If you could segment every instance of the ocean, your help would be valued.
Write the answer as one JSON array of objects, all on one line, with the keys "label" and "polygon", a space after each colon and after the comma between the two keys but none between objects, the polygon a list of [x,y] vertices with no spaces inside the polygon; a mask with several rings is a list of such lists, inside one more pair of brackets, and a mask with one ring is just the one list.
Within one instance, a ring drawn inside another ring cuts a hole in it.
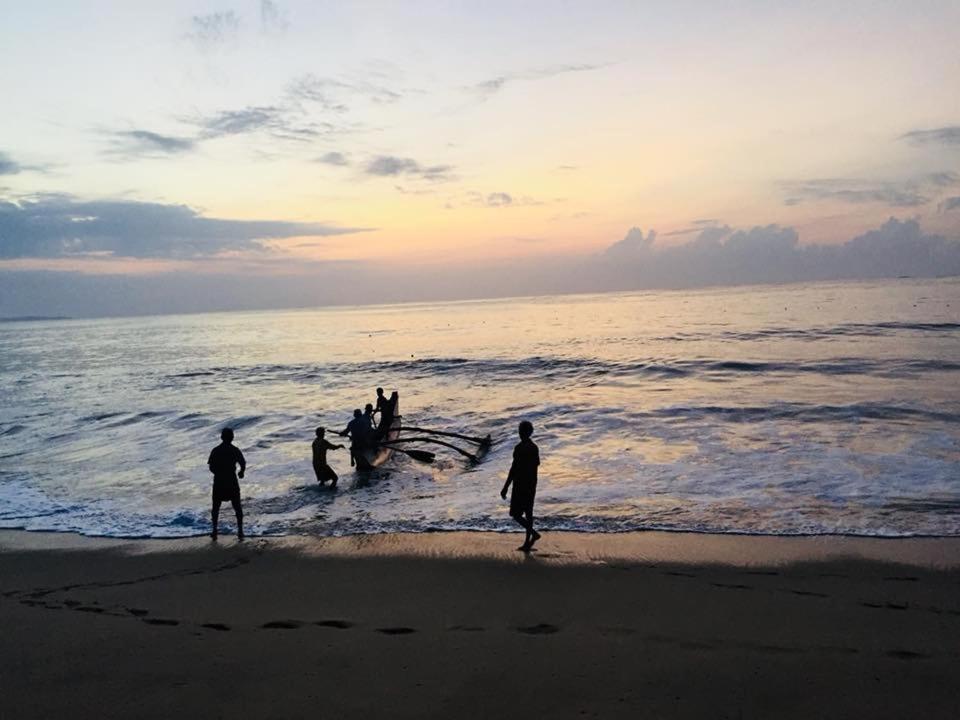
[{"label": "ocean", "polygon": [[[205,461],[223,426],[231,426],[250,466],[242,485],[248,535],[333,535],[454,530],[516,530],[499,495],[521,419],[531,420],[543,459],[535,514],[544,529],[613,532],[648,529],[749,534],[960,535],[960,278],[745,287],[488,300],[481,301],[107,319],[0,323],[0,527],[122,537],[181,537],[209,532],[210,477]],[[430,466],[399,454],[367,478],[352,473],[345,450],[329,454],[342,479],[336,493],[316,487],[309,453],[315,427],[344,428],[354,408],[373,401],[376,386],[398,391],[405,424],[493,437],[496,443],[479,465],[436,445],[437,461]],[[229,533],[234,519],[228,505],[221,513],[221,529]]]}]

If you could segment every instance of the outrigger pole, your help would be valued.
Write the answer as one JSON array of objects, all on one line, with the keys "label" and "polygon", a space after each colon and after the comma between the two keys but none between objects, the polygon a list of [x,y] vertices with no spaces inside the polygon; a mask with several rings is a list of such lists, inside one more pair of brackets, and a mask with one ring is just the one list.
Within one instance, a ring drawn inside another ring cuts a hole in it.
[{"label": "outrigger pole", "polygon": [[[480,461],[477,456],[462,449],[450,443],[432,438],[424,437],[415,437],[411,438],[398,438],[394,440],[379,443],[381,446],[394,447],[394,443],[415,442],[430,442],[444,446],[454,450],[476,463]],[[400,448],[393,448],[402,451]]]},{"label": "outrigger pole", "polygon": [[492,441],[490,434],[483,438],[474,437],[446,431],[439,431],[416,427],[405,426],[403,429],[408,431],[419,432],[442,436],[452,437],[472,442],[482,446],[491,445]]}]

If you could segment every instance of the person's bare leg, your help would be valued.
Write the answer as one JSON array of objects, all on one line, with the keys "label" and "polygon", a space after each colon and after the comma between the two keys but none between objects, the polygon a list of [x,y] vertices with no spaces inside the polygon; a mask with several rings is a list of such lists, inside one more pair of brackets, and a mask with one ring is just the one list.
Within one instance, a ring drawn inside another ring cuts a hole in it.
[{"label": "person's bare leg", "polygon": [[526,514],[528,525],[528,539],[527,544],[531,549],[535,543],[542,537],[533,527],[533,518],[532,511]]},{"label": "person's bare leg", "polygon": [[212,540],[217,540],[218,534],[218,520],[220,505],[221,504],[219,500],[214,500],[212,504],[211,514],[212,528],[211,536]]},{"label": "person's bare leg", "polygon": [[517,549],[525,552],[529,550],[530,542],[529,525],[523,514],[511,515],[511,516],[525,531],[525,542]]},{"label": "person's bare leg", "polygon": [[241,504],[239,499],[236,498],[231,501],[236,516],[237,526],[237,536],[238,540],[243,540],[245,536],[243,530],[243,513]]}]

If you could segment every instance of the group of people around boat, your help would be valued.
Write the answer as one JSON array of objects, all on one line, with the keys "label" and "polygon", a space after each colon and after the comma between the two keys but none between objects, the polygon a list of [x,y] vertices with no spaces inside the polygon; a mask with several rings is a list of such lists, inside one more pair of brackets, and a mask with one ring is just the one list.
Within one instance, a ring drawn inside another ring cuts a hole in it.
[{"label": "group of people around boat", "polygon": [[[514,447],[512,463],[500,494],[505,499],[512,485],[509,514],[525,531],[525,540],[519,550],[529,552],[541,535],[533,528],[533,511],[540,463],[539,448],[532,440],[533,424],[525,420],[519,423],[518,433],[521,441]],[[233,445],[234,434],[231,428],[221,430],[221,443],[211,450],[208,460],[208,467],[213,476],[211,519],[212,523],[211,538],[217,540],[219,512],[222,502],[230,501],[235,512],[238,540],[243,540],[243,515],[238,478],[243,479],[246,468],[246,461],[240,449]],[[394,401],[385,397],[382,387],[377,389],[376,406],[368,403],[364,411],[354,409],[353,418],[338,435],[350,437],[351,466],[356,465],[356,458],[369,447],[379,442],[378,429],[390,429],[395,411]],[[344,448],[343,444],[334,444],[326,440],[326,428],[318,427],[312,445],[312,463],[317,480],[322,486],[329,480],[334,489],[339,478],[327,461],[327,451]],[[379,426],[375,421],[374,414],[380,414]]]}]

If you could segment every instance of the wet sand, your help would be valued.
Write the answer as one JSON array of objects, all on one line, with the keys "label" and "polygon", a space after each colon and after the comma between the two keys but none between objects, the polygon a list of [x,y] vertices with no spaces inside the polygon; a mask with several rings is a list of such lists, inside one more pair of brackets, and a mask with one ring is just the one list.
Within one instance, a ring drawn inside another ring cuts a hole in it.
[{"label": "wet sand", "polygon": [[125,541],[0,531],[1,718],[334,717],[493,717],[847,718],[960,717],[960,539],[873,540],[842,538],[785,538],[647,533],[616,535],[548,534],[529,558],[515,551],[521,536],[467,533],[374,536],[319,540],[293,539]]}]

